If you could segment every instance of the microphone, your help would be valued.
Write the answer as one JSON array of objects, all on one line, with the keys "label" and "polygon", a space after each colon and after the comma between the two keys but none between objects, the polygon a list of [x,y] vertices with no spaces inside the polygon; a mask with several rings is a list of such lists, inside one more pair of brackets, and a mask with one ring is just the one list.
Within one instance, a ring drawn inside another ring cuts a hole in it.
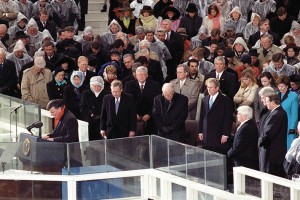
[{"label": "microphone", "polygon": [[18,109],[22,107],[22,105],[18,105],[20,106],[14,108],[10,113],[16,112]]},{"label": "microphone", "polygon": [[43,125],[44,124],[40,121],[36,121],[38,122],[35,122],[26,128],[33,136],[33,133],[31,131],[32,128],[41,128]]}]

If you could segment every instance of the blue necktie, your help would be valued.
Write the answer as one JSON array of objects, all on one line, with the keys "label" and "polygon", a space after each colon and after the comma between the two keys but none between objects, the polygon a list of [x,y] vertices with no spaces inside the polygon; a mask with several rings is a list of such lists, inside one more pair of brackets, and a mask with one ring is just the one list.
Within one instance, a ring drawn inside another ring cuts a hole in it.
[{"label": "blue necktie", "polygon": [[210,97],[209,104],[209,108],[211,108],[213,104],[213,97]]},{"label": "blue necktie", "polygon": [[119,102],[120,104],[119,99],[116,99],[115,105],[115,109],[116,115],[118,112],[119,104]]}]

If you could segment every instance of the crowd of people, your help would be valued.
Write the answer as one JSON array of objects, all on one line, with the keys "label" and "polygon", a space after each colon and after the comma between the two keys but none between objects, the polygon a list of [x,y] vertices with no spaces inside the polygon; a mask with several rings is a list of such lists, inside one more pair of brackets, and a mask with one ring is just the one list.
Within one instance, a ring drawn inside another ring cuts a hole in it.
[{"label": "crowd of people", "polygon": [[[107,7],[109,20],[106,32],[101,35],[94,34],[92,26],[85,27],[84,17],[87,12],[87,1],[73,0],[0,0],[0,93],[39,104],[43,108],[49,108],[55,117],[54,129],[60,125],[65,115],[69,118],[83,120],[89,122],[89,140],[108,138],[132,137],[137,135],[154,134],[180,142],[185,142],[185,120],[196,120],[198,124],[198,141],[203,148],[227,155],[228,159],[233,159],[236,166],[245,166],[279,176],[284,176],[283,163],[285,155],[297,135],[297,124],[299,120],[300,68],[300,6],[298,0],[209,0],[203,1],[161,0],[157,1],[147,0],[111,0],[104,5],[101,12],[106,12]],[[76,142],[79,138],[66,135],[56,139],[55,134],[47,135],[45,139],[57,141]]]}]

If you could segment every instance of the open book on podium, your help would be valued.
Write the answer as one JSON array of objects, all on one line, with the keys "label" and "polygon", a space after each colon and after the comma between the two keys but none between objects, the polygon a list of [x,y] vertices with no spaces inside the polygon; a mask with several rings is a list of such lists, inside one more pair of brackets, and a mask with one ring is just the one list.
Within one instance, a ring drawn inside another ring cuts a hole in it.
[{"label": "open book on podium", "polygon": [[20,141],[19,139],[20,144],[19,148],[17,152],[17,155],[21,161],[21,162],[29,164],[31,163],[34,166],[49,166],[58,165],[62,166],[65,165],[67,159],[66,150],[66,144],[64,143],[51,142],[43,139],[39,137],[26,133],[21,133],[20,136]]}]

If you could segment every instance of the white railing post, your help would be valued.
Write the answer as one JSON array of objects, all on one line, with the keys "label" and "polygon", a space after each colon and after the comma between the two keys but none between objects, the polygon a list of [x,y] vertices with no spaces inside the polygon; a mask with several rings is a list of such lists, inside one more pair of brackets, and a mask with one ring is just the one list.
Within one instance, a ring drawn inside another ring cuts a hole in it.
[{"label": "white railing post", "polygon": [[296,200],[300,199],[300,195],[299,190],[292,188],[290,188],[290,199],[292,200]]},{"label": "white railing post", "polygon": [[146,175],[140,176],[141,180],[141,196],[146,199],[150,196],[150,190],[149,192],[150,187],[149,180],[150,179],[149,175],[145,174]]},{"label": "white railing post", "polygon": [[186,199],[191,200],[198,200],[198,191],[195,190],[191,188],[187,187],[186,190]]},{"label": "white railing post", "polygon": [[261,199],[264,200],[273,200],[273,183],[267,181],[262,179],[261,182]]},{"label": "white railing post", "polygon": [[245,194],[245,176],[244,174],[240,174],[240,173],[236,171],[238,170],[233,170],[234,172],[233,177],[234,175],[234,194],[241,195],[241,194]]},{"label": "white railing post", "polygon": [[77,192],[76,183],[78,183],[74,180],[68,180],[67,183],[68,199],[69,200],[77,200]]},{"label": "white railing post", "polygon": [[172,183],[168,181],[161,179],[161,186],[160,184],[161,190],[161,199],[166,200],[172,200]]}]

